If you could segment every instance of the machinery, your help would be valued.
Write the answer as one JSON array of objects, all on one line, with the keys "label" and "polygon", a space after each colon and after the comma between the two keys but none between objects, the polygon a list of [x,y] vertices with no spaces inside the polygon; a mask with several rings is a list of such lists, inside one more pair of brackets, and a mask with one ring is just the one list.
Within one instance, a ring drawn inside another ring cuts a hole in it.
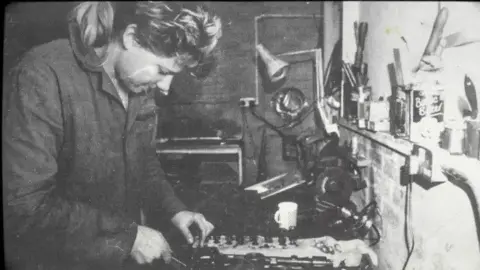
[{"label": "machinery", "polygon": [[[297,239],[291,235],[280,234],[279,236],[233,236],[224,235],[211,237],[203,247],[194,244],[191,250],[189,261],[190,269],[250,269],[254,270],[261,269],[335,269],[334,257],[338,254],[342,253],[342,249],[347,250],[345,242],[327,243],[326,237],[316,238]],[[365,256],[358,267],[342,267],[342,269],[369,269],[371,257]],[[376,256],[372,260],[377,261]]]}]

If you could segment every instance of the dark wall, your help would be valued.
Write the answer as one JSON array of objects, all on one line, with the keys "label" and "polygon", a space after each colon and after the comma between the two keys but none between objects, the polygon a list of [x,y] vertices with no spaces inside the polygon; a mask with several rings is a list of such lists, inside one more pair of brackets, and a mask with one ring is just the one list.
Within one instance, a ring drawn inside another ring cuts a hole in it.
[{"label": "dark wall", "polygon": [[5,12],[4,61],[4,71],[9,69],[20,55],[33,46],[48,42],[57,38],[68,36],[67,27],[65,23],[68,12],[75,2],[60,2],[56,3],[40,2],[24,2],[22,3],[13,3],[6,6]]},{"label": "dark wall", "polygon": [[[217,52],[218,66],[211,76],[201,82],[178,76],[173,85],[182,102],[201,101],[198,103],[228,103],[222,107],[231,107],[234,103],[235,107],[240,97],[255,97],[255,65],[254,58],[255,54],[254,21],[255,16],[268,13],[283,14],[301,14],[305,15],[320,14],[323,6],[321,2],[257,2],[209,2],[209,6],[222,18],[223,26],[223,36],[219,43]],[[315,24],[322,21],[318,18],[314,22],[313,17],[304,19],[268,19],[259,23],[259,41],[275,54],[293,50],[302,50],[316,48],[320,34]],[[205,114],[216,118],[220,113],[216,113],[217,107],[207,106],[200,104],[195,106],[205,107]],[[230,114],[223,117],[234,117],[235,113]]]},{"label": "dark wall", "polygon": [[[187,78],[178,77],[173,86],[181,100],[186,103],[197,100],[197,103],[173,106],[174,116],[185,116],[195,119],[201,119],[204,124],[222,121],[223,128],[228,130],[241,128],[241,114],[238,105],[239,97],[255,97],[255,54],[254,17],[263,14],[301,14],[305,15],[322,14],[323,2],[269,2],[209,2],[210,7],[222,18],[224,27],[223,36],[218,46],[218,66],[208,79],[201,82],[192,81]],[[319,36],[323,37],[315,25],[324,22],[319,17],[315,23],[313,17],[305,19],[268,19],[259,23],[259,33],[260,41],[273,53],[281,53],[287,51],[313,49],[323,41]],[[273,176],[292,168],[294,164],[282,161],[281,148],[281,140],[275,132],[267,129],[265,151],[267,161],[266,176]],[[285,86],[295,86],[309,94],[313,93],[313,84],[312,63],[303,63],[292,68],[289,75],[289,80]],[[261,136],[264,124],[248,115],[248,131],[252,133],[253,142],[249,136],[245,136],[246,157],[257,156],[260,151]],[[249,159],[247,159],[248,171],[247,181],[254,181],[255,171],[258,164]],[[275,116],[267,110],[261,110],[268,119],[274,121]]]},{"label": "dark wall", "polygon": [[[239,133],[242,127],[240,110],[237,105],[240,97],[255,97],[255,68],[254,17],[265,13],[294,14],[322,14],[322,2],[270,2],[207,2],[205,3],[221,17],[223,24],[223,36],[219,43],[217,53],[218,60],[217,67],[208,78],[198,82],[186,76],[176,76],[172,85],[175,93],[169,100],[177,104],[166,109],[164,115],[178,123],[177,118],[192,118],[197,125],[191,130],[212,132],[212,126],[218,129],[224,129]],[[4,71],[8,69],[19,55],[33,46],[61,37],[67,37],[66,15],[72,6],[73,2],[43,3],[26,3],[13,4],[7,7],[6,16],[4,47]],[[315,23],[313,17],[305,19],[267,19],[259,25],[260,41],[274,53],[281,53],[286,51],[311,49],[316,47],[319,42],[319,32],[316,25],[322,21],[318,17]],[[296,67],[292,72],[288,86],[296,86],[309,93],[313,92],[312,81],[312,64],[307,64]],[[268,131],[267,135],[271,137],[268,155],[272,165],[269,175],[285,169],[281,156],[278,137]],[[260,142],[259,127],[263,124],[248,116],[249,128],[256,144],[247,143],[247,157],[258,152]],[[264,112],[269,118],[268,112]]]}]

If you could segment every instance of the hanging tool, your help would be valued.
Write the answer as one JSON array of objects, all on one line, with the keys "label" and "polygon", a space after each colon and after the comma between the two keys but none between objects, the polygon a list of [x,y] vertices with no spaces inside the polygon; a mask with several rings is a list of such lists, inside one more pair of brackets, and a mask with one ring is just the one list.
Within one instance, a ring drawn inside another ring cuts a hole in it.
[{"label": "hanging tool", "polygon": [[368,81],[367,74],[368,65],[365,63],[363,63],[363,52],[365,47],[365,43],[366,37],[368,30],[368,23],[364,22],[360,22],[360,25],[356,20],[354,23],[354,28],[357,50],[355,56],[355,60],[353,65],[354,75],[354,81],[356,82],[355,87],[360,87],[366,85]]},{"label": "hanging tool", "polygon": [[445,37],[444,40],[445,40],[444,44],[445,48],[458,47],[466,45],[473,43],[480,42],[480,33],[477,32],[479,31],[474,31],[469,29],[465,29],[465,30],[458,32],[456,32]]},{"label": "hanging tool", "polygon": [[185,270],[189,269],[187,265],[183,262],[176,258],[177,257],[172,256],[171,258],[170,265],[174,267],[177,270]]},{"label": "hanging tool", "polygon": [[448,9],[445,7],[440,10],[440,11],[437,15],[430,37],[424,52],[424,56],[436,54],[435,53],[440,43],[442,36],[444,28],[448,19]]},{"label": "hanging tool", "polygon": [[356,41],[357,49],[355,56],[355,58],[354,67],[358,70],[356,71],[360,71],[363,61],[363,54],[365,43],[365,41],[368,29],[368,24],[365,22],[361,22],[359,25],[357,21],[355,21],[354,24],[354,29]]},{"label": "hanging tool", "polygon": [[368,81],[367,76],[367,71],[368,67],[367,64],[363,63],[363,54],[365,45],[365,41],[368,29],[368,24],[365,22],[354,21],[354,32],[356,44],[356,50],[354,62],[352,66],[348,64],[344,63],[343,68],[346,76],[352,87],[349,92],[348,96],[349,96],[347,103],[350,103],[346,107],[348,118],[355,122],[359,122],[359,128],[364,128],[365,124],[364,118],[358,116],[363,116],[364,109],[365,107],[362,93],[367,89],[365,86]]},{"label": "hanging tool", "polygon": [[476,89],[474,84],[468,75],[465,75],[464,79],[464,83],[465,93],[471,109],[471,118],[473,119],[477,119],[478,115],[478,105],[477,94]]},{"label": "hanging tool", "polygon": [[355,87],[357,86],[357,80],[356,80],[353,72],[351,68],[350,64],[344,62],[342,68],[345,73],[346,76],[349,82],[350,86]]},{"label": "hanging tool", "polygon": [[356,20],[354,23],[354,31],[356,46],[357,48],[355,56],[354,65],[356,67],[360,61],[360,53],[359,49],[360,43],[359,34],[358,23]]},{"label": "hanging tool", "polygon": [[[448,19],[448,9],[444,6],[437,15],[431,34],[419,64],[414,70],[414,73],[421,69],[429,65],[429,62],[425,58],[429,56],[436,56],[440,57],[441,52],[439,50],[440,46],[440,42],[442,38],[444,28]],[[431,67],[432,69],[436,69],[436,67]]]}]

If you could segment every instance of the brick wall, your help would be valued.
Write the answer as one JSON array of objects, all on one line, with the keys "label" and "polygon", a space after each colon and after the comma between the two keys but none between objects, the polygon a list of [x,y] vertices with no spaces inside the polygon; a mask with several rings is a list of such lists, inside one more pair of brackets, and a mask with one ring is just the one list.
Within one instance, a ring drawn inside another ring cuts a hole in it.
[{"label": "brick wall", "polygon": [[[414,251],[406,269],[430,270],[428,269],[469,270],[480,269],[480,253],[474,218],[471,203],[465,192],[449,182],[445,182],[428,190],[424,189],[415,183],[412,188],[411,201],[412,210],[411,219],[415,244]],[[379,205],[381,216],[376,218],[376,223],[382,235],[382,239],[375,248],[380,262],[378,269],[387,270],[402,269],[407,256],[404,231],[406,187],[401,185],[400,176],[400,167],[405,164],[405,157],[390,149],[366,137],[344,128],[340,128],[341,138],[342,143],[349,142],[354,135],[358,138],[359,148],[359,153],[370,159],[372,165],[366,169],[365,177],[368,182],[368,188],[354,194],[354,201],[360,207],[364,206],[371,200],[375,199]]]},{"label": "brick wall", "polygon": [[[444,2],[344,2],[343,32],[343,59],[348,62],[352,62],[355,51],[355,43],[352,24],[356,20],[368,22],[369,26],[364,53],[364,60],[368,65],[368,71],[373,98],[390,96],[390,84],[386,66],[393,61],[392,48],[400,48],[405,80],[409,82],[409,70],[417,64],[428,40],[439,6],[446,6],[451,11],[443,34],[447,35],[456,31],[468,29],[478,24],[478,7],[472,3]],[[411,223],[415,244],[414,251],[406,269],[480,269],[480,253],[478,231],[479,222],[475,222],[471,201],[464,190],[449,182],[445,182],[428,190],[414,183],[411,197],[412,217]],[[404,228],[406,187],[401,185],[399,168],[405,164],[405,157],[378,142],[345,128],[340,128],[342,141],[349,141],[354,136],[358,136],[359,152],[371,160],[372,164],[366,171],[366,178],[368,182],[368,188],[354,195],[356,204],[363,206],[373,198],[378,202],[382,219],[378,218],[376,222],[382,234],[382,241],[375,247],[380,259],[379,270],[402,269],[407,256]],[[451,69],[478,70],[478,48],[474,54],[466,47],[444,51],[445,70],[449,70],[444,77],[449,97],[446,102],[446,115],[452,112],[447,110],[450,104],[458,105],[456,94],[461,93],[459,81],[450,76]],[[386,144],[396,145],[393,139]],[[401,36],[406,42],[401,41]]]}]

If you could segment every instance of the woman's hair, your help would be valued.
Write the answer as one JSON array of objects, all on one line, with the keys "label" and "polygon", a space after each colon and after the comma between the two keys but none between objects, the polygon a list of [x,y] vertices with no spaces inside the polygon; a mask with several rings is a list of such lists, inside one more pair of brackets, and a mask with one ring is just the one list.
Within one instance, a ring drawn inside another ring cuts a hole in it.
[{"label": "woman's hair", "polygon": [[220,18],[208,12],[205,7],[196,5],[192,8],[187,8],[171,2],[149,1],[127,2],[110,2],[84,2],[77,5],[69,15],[69,20],[75,22],[79,27],[81,39],[85,46],[92,47],[102,47],[122,35],[126,27],[131,24],[136,25],[135,37],[137,42],[145,49],[159,55],[170,57],[176,56],[185,61],[192,61],[198,65],[211,59],[211,53],[222,34],[222,27]]}]

